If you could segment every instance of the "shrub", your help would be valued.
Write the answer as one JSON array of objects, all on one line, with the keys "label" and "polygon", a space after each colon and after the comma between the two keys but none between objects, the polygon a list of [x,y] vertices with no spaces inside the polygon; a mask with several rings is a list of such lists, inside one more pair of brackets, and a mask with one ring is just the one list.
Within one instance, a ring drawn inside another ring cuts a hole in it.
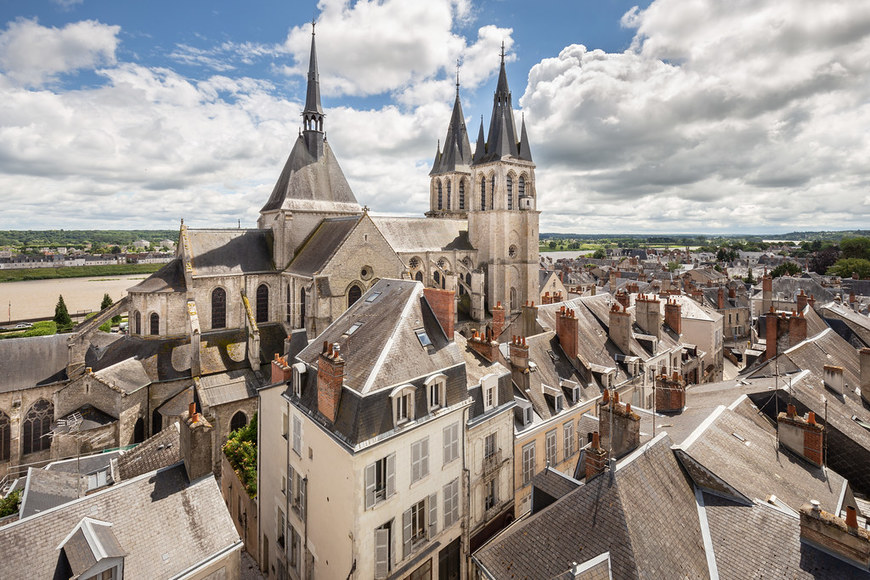
[{"label": "shrub", "polygon": [[12,492],[6,498],[0,499],[0,518],[14,514],[18,512],[20,507],[22,492],[20,489]]},{"label": "shrub", "polygon": [[244,427],[232,432],[223,447],[223,451],[233,469],[246,489],[249,496],[253,499],[257,494],[257,425],[258,417],[256,412],[251,421]]}]

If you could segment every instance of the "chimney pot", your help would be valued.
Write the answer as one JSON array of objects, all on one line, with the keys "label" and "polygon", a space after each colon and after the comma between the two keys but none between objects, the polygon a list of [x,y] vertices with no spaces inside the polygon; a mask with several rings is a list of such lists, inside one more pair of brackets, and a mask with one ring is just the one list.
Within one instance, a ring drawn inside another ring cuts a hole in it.
[{"label": "chimney pot", "polygon": [[858,525],[857,522],[857,512],[855,507],[851,506],[847,506],[846,511],[846,524],[850,530],[857,530]]},{"label": "chimney pot", "polygon": [[821,503],[817,500],[814,499],[810,501],[813,511],[821,511],[820,504]]},{"label": "chimney pot", "polygon": [[616,391],[614,391],[613,395],[613,399],[614,405],[619,404],[619,393]]},{"label": "chimney pot", "polygon": [[610,396],[608,388],[603,391],[602,399],[602,403],[604,404],[608,404],[610,400]]},{"label": "chimney pot", "polygon": [[325,354],[329,351],[329,342],[325,340],[324,339],[323,344],[322,353]]},{"label": "chimney pot", "polygon": [[789,404],[787,408],[787,415],[790,417],[794,417],[796,414],[796,409],[795,405],[791,404]]},{"label": "chimney pot", "polygon": [[811,411],[808,414],[807,423],[811,425],[815,425],[816,424],[816,420],[815,413]]},{"label": "chimney pot", "polygon": [[196,414],[196,404],[195,402],[191,402],[190,404],[189,402],[189,417],[193,419]]}]

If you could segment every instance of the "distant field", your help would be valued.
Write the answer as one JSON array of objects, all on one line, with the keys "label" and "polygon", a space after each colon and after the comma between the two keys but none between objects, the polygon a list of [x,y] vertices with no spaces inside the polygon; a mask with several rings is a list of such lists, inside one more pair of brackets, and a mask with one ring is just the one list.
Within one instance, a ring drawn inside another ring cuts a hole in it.
[{"label": "distant field", "polygon": [[134,274],[146,274],[156,272],[165,264],[114,264],[109,265],[24,269],[8,269],[0,270],[0,282],[14,282],[18,281],[103,276]]}]

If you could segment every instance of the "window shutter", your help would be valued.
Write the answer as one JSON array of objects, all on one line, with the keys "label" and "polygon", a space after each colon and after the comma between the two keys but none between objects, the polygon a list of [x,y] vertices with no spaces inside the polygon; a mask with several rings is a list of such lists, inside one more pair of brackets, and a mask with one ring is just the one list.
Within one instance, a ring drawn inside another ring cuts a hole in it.
[{"label": "window shutter", "polygon": [[291,504],[295,502],[294,488],[295,476],[295,471],[292,466],[288,466],[288,493],[291,500]]},{"label": "window shutter", "polygon": [[395,492],[395,459],[396,461],[395,452],[386,458],[386,469],[387,473],[386,482],[386,496],[391,497]]},{"label": "window shutter", "polygon": [[411,448],[412,454],[412,468],[411,479],[412,483],[416,481],[420,478],[420,457],[421,445],[418,443],[414,443]]},{"label": "window shutter", "polygon": [[427,476],[429,472],[428,463],[429,452],[428,437],[422,441],[421,458],[421,477]]},{"label": "window shutter", "polygon": [[306,520],[306,511],[307,505],[306,501],[307,487],[307,480],[303,479],[299,482],[300,494],[300,507],[299,505],[301,519],[304,521]]},{"label": "window shutter", "polygon": [[404,553],[404,557],[408,557],[411,554],[412,516],[410,508],[403,513],[403,535]]},{"label": "window shutter", "polygon": [[375,501],[376,470],[376,463],[372,463],[365,468],[365,508],[368,509],[374,505]]},{"label": "window shutter", "polygon": [[389,529],[379,528],[375,530],[375,578],[381,579],[387,577],[389,570],[389,564],[388,560],[389,554],[388,544],[389,540]]},{"label": "window shutter", "polygon": [[437,532],[437,493],[434,493],[429,496],[429,528],[428,535],[429,539],[433,539]]}]

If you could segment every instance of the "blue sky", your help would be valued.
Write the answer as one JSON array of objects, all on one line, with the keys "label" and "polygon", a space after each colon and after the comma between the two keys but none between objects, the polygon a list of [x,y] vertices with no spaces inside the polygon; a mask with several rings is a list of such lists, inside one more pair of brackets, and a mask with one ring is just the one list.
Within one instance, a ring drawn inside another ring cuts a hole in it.
[{"label": "blue sky", "polygon": [[4,191],[0,228],[175,228],[181,216],[193,227],[253,225],[276,180],[298,129],[312,17],[318,19],[318,48],[328,136],[358,200],[378,212],[417,215],[426,210],[429,167],[437,139],[443,139],[452,102],[455,61],[461,59],[462,102],[472,136],[482,115],[488,120],[501,41],[506,43],[514,107],[526,116],[537,173],[541,230],[589,233],[658,232],[745,233],[866,227],[870,216],[870,130],[870,3],[854,0],[815,3],[807,1],[656,0],[652,2],[482,0],[267,2],[139,2],[55,0],[0,3],[0,186]]}]

